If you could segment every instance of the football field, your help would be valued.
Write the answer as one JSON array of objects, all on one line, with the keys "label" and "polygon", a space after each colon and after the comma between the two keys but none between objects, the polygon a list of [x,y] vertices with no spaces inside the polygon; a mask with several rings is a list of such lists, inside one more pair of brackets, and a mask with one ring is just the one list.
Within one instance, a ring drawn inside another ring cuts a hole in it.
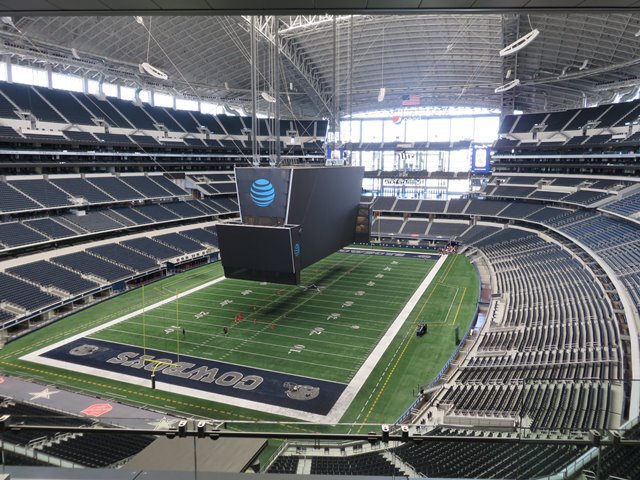
[{"label": "football field", "polygon": [[348,383],[435,262],[400,258],[363,255],[336,254],[305,270],[302,285],[315,284],[319,289],[225,279],[221,282],[96,333],[91,337],[152,349],[195,356],[265,369]]},{"label": "football field", "polygon": [[[415,381],[425,382],[425,372],[403,372],[401,363],[427,352],[434,361],[426,364],[427,374],[441,367],[455,347],[450,337],[456,325],[465,332],[478,295],[470,287],[478,283],[465,257],[431,258],[416,253],[389,252],[337,253],[304,270],[300,287],[225,279],[219,263],[172,277],[97,305],[31,335],[34,340],[29,346],[14,341],[0,358],[4,368],[32,365],[26,369],[31,375],[49,377],[48,372],[64,370],[70,374],[54,374],[55,381],[96,385],[110,390],[110,385],[128,384],[133,387],[111,387],[133,399],[135,391],[150,392],[142,396],[168,402],[173,394],[214,405],[225,405],[232,410],[256,412],[317,422],[332,422],[376,417],[376,412],[387,415],[409,405]],[[412,344],[416,324],[424,321],[430,326],[429,335]],[[403,386],[401,392],[384,391],[396,383]],[[100,378],[100,382],[81,379],[85,377]],[[217,407],[206,407],[211,411],[222,411]]]}]

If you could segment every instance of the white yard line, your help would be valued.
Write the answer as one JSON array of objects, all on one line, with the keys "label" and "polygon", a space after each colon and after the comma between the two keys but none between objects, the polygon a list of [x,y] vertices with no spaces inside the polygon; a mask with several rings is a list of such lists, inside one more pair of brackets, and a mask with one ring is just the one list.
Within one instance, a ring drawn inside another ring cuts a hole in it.
[{"label": "white yard line", "polygon": [[[364,362],[329,413],[325,415],[314,414],[300,411],[203,391],[162,382],[156,382],[156,389],[161,390],[265,412],[316,423],[337,423],[349,407],[371,373],[396,336],[446,260],[447,256],[442,256],[438,260]],[[130,313],[106,323],[55,343],[21,357],[22,360],[92,375],[142,386],[149,386],[149,380],[136,377],[78,365],[42,357],[44,353],[117,324],[158,308],[171,302],[206,288],[222,281],[226,277],[220,277],[213,280]]]},{"label": "white yard line", "polygon": [[456,287],[456,291],[452,300],[450,304],[450,306],[448,310],[444,320],[444,324],[447,324],[449,315],[452,309],[454,303],[459,291],[459,287]]},{"label": "white yard line", "polygon": [[22,357],[23,360],[34,361],[32,358],[81,338],[86,337],[106,328],[113,326],[147,312],[151,311],[175,300],[191,294],[198,291],[225,280],[224,276],[220,277],[193,288],[150,305],[142,308],[103,324],[47,346]]},{"label": "white yard line", "polygon": [[355,375],[332,409],[325,417],[325,422],[330,423],[337,423],[344,414],[388,348],[431,283],[446,260],[447,256],[441,256],[399,314]]}]

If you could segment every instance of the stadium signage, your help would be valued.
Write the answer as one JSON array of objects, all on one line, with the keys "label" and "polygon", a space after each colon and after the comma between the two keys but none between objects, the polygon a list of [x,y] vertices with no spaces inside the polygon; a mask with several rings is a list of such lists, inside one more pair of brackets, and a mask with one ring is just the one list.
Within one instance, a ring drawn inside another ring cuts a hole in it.
[{"label": "stadium signage", "polygon": [[262,377],[255,375],[245,375],[236,371],[220,372],[219,368],[203,366],[196,366],[196,364],[188,362],[173,362],[171,359],[163,358],[156,359],[153,355],[141,355],[136,352],[122,352],[114,357],[109,358],[106,362],[112,364],[117,364],[134,369],[160,372],[165,375],[177,377],[205,383],[214,383],[219,386],[228,387],[249,391],[254,390],[260,386],[264,380]]},{"label": "stadium signage", "polygon": [[276,193],[275,188],[269,180],[264,178],[256,179],[251,186],[250,195],[253,202],[259,207],[267,207],[271,205],[275,199]]},{"label": "stadium signage", "polygon": [[384,186],[426,186],[426,179],[406,178],[386,178],[382,180]]}]

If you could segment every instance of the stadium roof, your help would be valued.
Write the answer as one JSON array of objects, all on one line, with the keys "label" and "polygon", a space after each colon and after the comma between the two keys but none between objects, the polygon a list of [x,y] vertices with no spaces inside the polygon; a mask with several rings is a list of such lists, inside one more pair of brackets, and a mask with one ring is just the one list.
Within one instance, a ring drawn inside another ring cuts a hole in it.
[{"label": "stadium roof", "polygon": [[271,0],[266,2],[261,0],[108,0],[23,0],[14,3],[10,0],[1,0],[0,11],[10,14],[64,14],[81,13],[86,14],[151,13],[182,14],[186,12],[223,15],[252,13],[261,14],[323,14],[327,13],[344,14],[411,13],[437,12],[492,11],[522,10],[527,11],[560,11],[564,10],[575,11],[602,10],[609,12],[613,10],[631,10],[640,8],[640,1],[636,0]]},{"label": "stadium roof", "polygon": [[[281,8],[336,10],[340,6],[359,15],[341,15],[334,18],[324,14],[278,16],[282,57],[283,115],[328,117],[333,108],[334,66],[336,73],[339,114],[400,109],[404,100],[418,98],[421,106],[458,106],[530,111],[559,109],[632,98],[637,94],[640,72],[640,14],[622,10],[638,8],[640,1],[540,0],[536,1],[468,0],[432,2],[409,1],[341,1],[332,2],[281,2],[265,11]],[[54,70],[80,74],[108,81],[119,79],[132,86],[169,89],[179,95],[191,96],[246,109],[250,103],[249,16],[197,15],[164,15],[144,16],[142,25],[131,16],[101,15],[121,11],[124,4],[130,13],[168,13],[179,4],[181,12],[210,13],[250,11],[260,2],[148,1],[39,1],[17,3],[32,6],[39,13],[70,13],[75,7],[83,13],[95,9],[101,16],[15,16],[0,27],[1,52],[14,57],[14,62],[38,62]],[[270,17],[257,17],[261,90],[269,90],[267,73],[271,67],[270,45],[274,38]],[[501,58],[499,51],[535,28],[541,34],[519,53]],[[138,65],[145,61],[169,74],[166,82],[140,73]],[[431,15],[372,15],[365,12],[414,12],[418,7]],[[517,78],[521,85],[504,93],[494,93],[496,88]],[[437,13],[433,10],[462,11],[484,9],[482,14]],[[486,13],[516,8],[524,9],[516,13]],[[261,98],[260,110],[266,111],[270,105]],[[384,101],[378,102],[381,87],[385,88]],[[608,13],[593,10],[606,7]]]}]

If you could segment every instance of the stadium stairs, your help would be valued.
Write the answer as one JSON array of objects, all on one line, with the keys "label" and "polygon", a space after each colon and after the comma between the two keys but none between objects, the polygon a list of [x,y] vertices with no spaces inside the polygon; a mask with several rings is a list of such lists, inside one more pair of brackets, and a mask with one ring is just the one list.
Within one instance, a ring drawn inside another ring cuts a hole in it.
[{"label": "stadium stairs", "polygon": [[[43,436],[38,432],[9,431],[2,434],[3,454],[10,453],[9,464],[25,465],[29,464],[38,466],[51,465],[69,468],[96,468],[117,466],[146,447],[153,441],[155,437],[136,435],[94,434],[88,433],[74,434],[54,433]],[[9,414],[16,422],[35,423],[39,425],[74,426],[86,426],[88,430],[96,425],[94,421],[47,409],[26,403],[18,402],[3,396],[0,400],[0,415]]]}]

